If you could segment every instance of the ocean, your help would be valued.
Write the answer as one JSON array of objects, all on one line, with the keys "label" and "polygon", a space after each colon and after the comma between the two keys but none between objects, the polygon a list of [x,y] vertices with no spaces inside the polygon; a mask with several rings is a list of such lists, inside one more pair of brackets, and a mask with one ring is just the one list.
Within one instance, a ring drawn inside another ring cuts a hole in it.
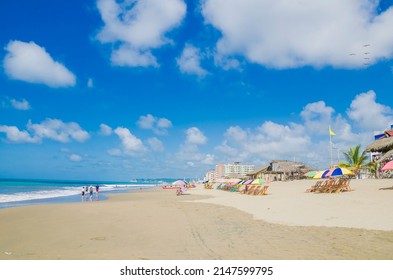
[{"label": "ocean", "polygon": [[[82,200],[81,192],[82,186],[88,186],[92,185],[94,188],[94,193],[93,198],[96,199],[95,192],[95,186],[99,184],[99,200],[103,200],[107,199],[106,194],[117,193],[123,193],[135,190],[152,188],[172,182],[174,179],[137,179],[126,182],[109,181],[99,182],[93,182],[89,180],[84,181],[76,180],[38,180],[26,179],[0,179],[0,208],[4,208],[37,204],[53,203],[76,202],[81,202]],[[88,200],[88,195],[85,196]]]}]

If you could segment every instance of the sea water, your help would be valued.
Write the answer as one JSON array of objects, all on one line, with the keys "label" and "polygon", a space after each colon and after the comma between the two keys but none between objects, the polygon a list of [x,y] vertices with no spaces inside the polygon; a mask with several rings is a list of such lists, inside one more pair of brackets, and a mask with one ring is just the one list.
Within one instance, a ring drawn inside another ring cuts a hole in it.
[{"label": "sea water", "polygon": [[[93,186],[94,190],[93,199],[96,201],[95,186],[99,184],[99,194],[98,199],[102,200],[106,199],[106,194],[115,193],[122,193],[134,190],[153,188],[166,183],[166,179],[135,179],[131,181],[125,182],[108,181],[102,182],[62,180],[43,180],[21,179],[0,179],[0,208],[4,208],[36,204],[51,203],[74,202],[82,201],[81,191],[82,187],[89,186]],[[88,201],[89,194],[85,194],[86,197]]]}]

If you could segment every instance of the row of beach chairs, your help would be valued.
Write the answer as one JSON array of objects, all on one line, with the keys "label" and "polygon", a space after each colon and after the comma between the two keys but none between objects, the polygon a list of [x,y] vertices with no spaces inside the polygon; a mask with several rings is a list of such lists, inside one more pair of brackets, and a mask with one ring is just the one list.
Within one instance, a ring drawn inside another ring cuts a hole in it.
[{"label": "row of beach chairs", "polygon": [[335,178],[337,179],[320,180],[315,183],[316,184],[310,187],[312,188],[307,189],[306,192],[323,193],[337,193],[347,191],[351,191],[350,185],[350,179],[348,178]]},{"label": "row of beach chairs", "polygon": [[267,195],[267,192],[268,186],[254,185],[237,185],[227,184],[224,184],[217,186],[217,189],[227,191],[233,192],[237,192],[241,194],[256,195]]},{"label": "row of beach chairs", "polygon": [[[267,195],[267,192],[268,186],[254,185],[243,185],[223,184],[218,184],[216,188],[218,190],[222,190],[232,192],[239,192],[240,194],[257,195]],[[213,184],[205,184],[204,188],[207,189],[213,189]]]},{"label": "row of beach chairs", "polygon": [[267,191],[269,186],[256,185],[254,186],[245,186],[240,192],[241,194],[256,195],[267,195]]}]

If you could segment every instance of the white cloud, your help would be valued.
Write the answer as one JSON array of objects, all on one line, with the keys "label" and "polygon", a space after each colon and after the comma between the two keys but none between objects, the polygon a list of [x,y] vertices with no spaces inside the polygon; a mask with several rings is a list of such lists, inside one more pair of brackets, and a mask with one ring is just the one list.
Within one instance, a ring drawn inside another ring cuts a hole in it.
[{"label": "white cloud", "polygon": [[29,102],[25,99],[23,99],[20,101],[19,101],[15,99],[11,99],[10,101],[12,106],[16,109],[19,110],[27,110],[31,109]]},{"label": "white cloud", "polygon": [[234,148],[234,147],[229,145],[227,141],[228,140],[224,140],[222,144],[216,147],[215,149],[223,153],[224,154],[234,157],[238,156],[239,152],[238,149]]},{"label": "white cloud", "polygon": [[100,124],[100,134],[106,136],[107,136],[111,135],[113,131],[111,127],[105,124]]},{"label": "white cloud", "polygon": [[151,138],[150,137],[147,141],[149,145],[154,152],[163,152],[164,150],[164,146],[162,142],[163,141],[161,141],[155,137]]},{"label": "white cloud", "polygon": [[114,156],[120,156],[122,155],[122,151],[119,149],[111,149],[107,151],[109,155]]},{"label": "white cloud", "polygon": [[167,129],[172,127],[172,125],[171,121],[165,118],[157,118],[150,114],[145,115],[147,116],[140,116],[139,121],[138,119],[137,124],[141,129],[151,130],[155,133],[160,135],[167,134]]},{"label": "white cloud", "polygon": [[89,78],[87,82],[87,87],[89,88],[93,88],[94,87],[94,83],[92,78]]},{"label": "white cloud", "polygon": [[65,123],[60,120],[49,118],[38,124],[34,124],[29,120],[27,126],[27,130],[20,131],[17,127],[13,126],[0,126],[0,132],[6,133],[8,140],[12,142],[17,142],[24,143],[22,142],[33,143],[41,143],[43,139],[50,139],[56,141],[65,143],[74,140],[79,142],[83,142],[90,138],[89,133],[84,130],[80,128],[79,124],[75,123],[76,122]]},{"label": "white cloud", "polygon": [[201,57],[200,50],[197,48],[193,46],[188,44],[189,45],[186,45],[180,57],[176,60],[181,72],[183,73],[196,75],[200,77],[204,77],[207,73],[207,71],[201,67],[200,62],[201,64]]},{"label": "white cloud", "polygon": [[225,137],[231,139],[232,139],[235,141],[240,142],[245,140],[247,136],[247,132],[242,129],[241,127],[237,126],[233,126],[229,128],[228,128],[225,134]]},{"label": "white cloud", "polygon": [[215,164],[215,155],[211,154],[206,154],[202,160],[201,159],[201,163],[205,164],[206,165],[211,165]]},{"label": "white cloud", "polygon": [[[259,126],[253,129],[249,129],[245,130],[239,127],[235,129],[243,134],[241,137],[234,137],[234,127],[229,128],[224,135],[225,139],[222,144],[215,148],[222,153],[221,160],[230,162],[235,161],[247,162],[259,166],[263,165],[272,160],[286,159],[287,160],[302,160],[306,162],[316,162],[314,153],[314,144],[310,136],[306,133],[303,125],[299,124],[291,123],[287,125],[277,123],[270,121],[266,121]],[[316,154],[321,155],[321,150],[316,148]],[[321,161],[322,157],[317,159]]]},{"label": "white cloud", "polygon": [[17,110],[20,110],[24,111],[32,109],[31,108],[30,104],[27,100],[23,98],[21,100],[13,99],[8,98],[10,97],[4,96],[3,95],[3,100],[0,100],[0,107],[8,108],[11,107]]},{"label": "white cloud", "polygon": [[82,157],[80,155],[76,154],[71,154],[69,157],[70,160],[76,162],[78,162],[82,160]]},{"label": "white cloud", "polygon": [[374,91],[370,90],[369,92],[358,94],[352,102],[349,109],[346,111],[349,117],[357,123],[355,124],[365,130],[371,130],[375,131],[382,130],[386,129],[389,125],[393,123],[393,109],[387,106],[380,104],[376,102],[376,95]]},{"label": "white cloud", "polygon": [[189,162],[193,162],[193,164],[202,164],[206,165],[213,164],[214,155],[201,153],[199,149],[199,145],[203,145],[207,142],[207,138],[200,129],[196,127],[192,127],[187,129],[185,142],[181,145],[179,150],[176,156],[179,161]]},{"label": "white cloud", "polygon": [[222,36],[217,43],[216,48],[218,62],[237,64],[235,58],[239,56],[245,57],[248,61],[274,68],[292,68],[306,66],[322,67],[329,66],[348,68],[365,67],[364,63],[365,51],[372,54],[368,56],[370,65],[384,59],[393,57],[393,35],[390,31],[393,24],[393,8],[391,7],[380,14],[377,11],[378,0],[333,0],[329,1],[319,0],[281,1],[259,0],[203,0],[202,5],[202,13],[207,23],[212,25],[221,32]]},{"label": "white cloud", "polygon": [[348,106],[347,117],[335,112],[334,108],[329,106],[323,101],[316,102],[307,104],[300,113],[301,121],[297,123],[282,124],[271,121],[266,121],[254,128],[243,128],[239,126],[229,127],[225,133],[222,143],[215,147],[217,154],[217,160],[224,162],[239,161],[252,163],[261,166],[272,160],[284,159],[302,161],[317,168],[327,168],[330,163],[330,149],[329,124],[336,135],[332,139],[334,148],[333,153],[333,163],[343,159],[342,152],[359,144],[364,147],[373,141],[373,130],[384,130],[389,124],[393,123],[393,110],[389,107],[376,102],[376,95],[373,90],[356,96]]},{"label": "white cloud", "polygon": [[39,46],[33,42],[26,43],[21,41],[10,41],[6,48],[7,53],[4,59],[4,69],[6,74],[13,79],[33,83],[44,84],[51,87],[65,87],[74,86],[76,83],[76,78],[74,74],[68,70],[65,66],[58,62],[54,61],[52,57],[48,54],[44,48]]},{"label": "white cloud", "polygon": [[69,142],[73,139],[79,142],[83,142],[90,138],[89,133],[84,130],[80,128],[79,124],[74,122],[64,123],[63,121],[56,119],[52,119],[48,118],[40,124],[33,124],[30,120],[27,125],[28,130],[32,132],[35,137],[42,139],[47,138],[55,141],[64,142]]},{"label": "white cloud", "polygon": [[114,131],[114,132],[120,139],[122,144],[123,150],[125,154],[133,156],[138,154],[143,153],[147,150],[146,149],[141,140],[135,136],[126,128],[121,127],[117,127]]},{"label": "white cloud", "polygon": [[127,45],[126,46],[122,46],[117,49],[112,51],[111,62],[115,65],[120,66],[143,67],[150,67],[148,66],[158,67],[159,65],[155,57],[150,51],[145,51],[137,50]]},{"label": "white cloud", "polygon": [[97,6],[102,18],[104,25],[97,36],[98,40],[104,43],[113,43],[115,47],[119,42],[120,46],[113,49],[111,61],[114,65],[135,67],[139,66],[143,67],[152,66],[156,67],[159,65],[150,50],[158,48],[172,42],[165,37],[166,33],[178,26],[184,17],[186,12],[186,4],[181,0],[168,0],[164,1],[158,0],[140,0],[124,1],[119,3],[114,0],[97,0]]},{"label": "white cloud", "polygon": [[193,128],[189,128],[186,132],[187,136],[186,141],[187,144],[201,145],[206,143],[207,141],[207,137],[196,127],[191,127]]},{"label": "white cloud", "polygon": [[325,135],[328,130],[330,125],[332,125],[332,117],[335,110],[331,107],[327,106],[324,101],[317,101],[319,102],[310,103],[305,106],[300,114],[304,122],[307,132],[316,134],[321,135]]},{"label": "white cloud", "polygon": [[250,143],[247,147],[248,151],[272,155],[273,154],[280,157],[293,153],[298,154],[307,151],[307,150],[311,143],[311,139],[305,133],[303,126],[293,123],[286,125],[278,124],[270,121],[266,121],[261,126],[257,128],[257,133],[250,138]]},{"label": "white cloud", "polygon": [[172,125],[171,121],[165,118],[161,118],[157,119],[157,127],[161,129],[165,129],[173,127],[172,126]]},{"label": "white cloud", "polygon": [[5,133],[8,141],[18,143],[36,143],[40,142],[40,138],[36,137],[32,137],[27,131],[20,131],[16,126],[12,126],[0,125],[0,132],[1,132]]},{"label": "white cloud", "polygon": [[156,118],[154,117],[150,114],[149,114],[145,116],[140,116],[139,120],[137,122],[138,126],[143,129],[153,129],[154,125],[155,121],[156,123]]},{"label": "white cloud", "polygon": [[194,161],[201,161],[205,158],[203,154],[199,151],[199,149],[197,145],[188,143],[186,142],[180,146],[179,152],[176,154],[178,160],[183,161],[191,160]]}]

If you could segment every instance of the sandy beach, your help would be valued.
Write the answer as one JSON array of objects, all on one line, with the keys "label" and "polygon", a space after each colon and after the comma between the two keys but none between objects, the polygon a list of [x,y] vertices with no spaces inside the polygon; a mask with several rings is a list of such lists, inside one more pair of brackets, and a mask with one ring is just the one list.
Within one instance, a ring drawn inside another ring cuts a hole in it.
[{"label": "sandy beach", "polygon": [[174,190],[153,189],[113,195],[106,201],[42,205],[0,209],[0,259],[7,260],[29,259],[48,260],[64,259],[79,260],[91,259],[114,260],[128,259],[133,260],[216,259],[220,260],[243,259],[326,260],[393,259],[393,190],[378,190],[393,186],[393,179],[385,180],[351,180],[351,187],[354,191],[334,194],[304,193],[316,181],[308,180],[271,183],[266,196],[254,196],[217,190],[206,190],[201,186],[188,190],[185,195],[176,196]]}]

